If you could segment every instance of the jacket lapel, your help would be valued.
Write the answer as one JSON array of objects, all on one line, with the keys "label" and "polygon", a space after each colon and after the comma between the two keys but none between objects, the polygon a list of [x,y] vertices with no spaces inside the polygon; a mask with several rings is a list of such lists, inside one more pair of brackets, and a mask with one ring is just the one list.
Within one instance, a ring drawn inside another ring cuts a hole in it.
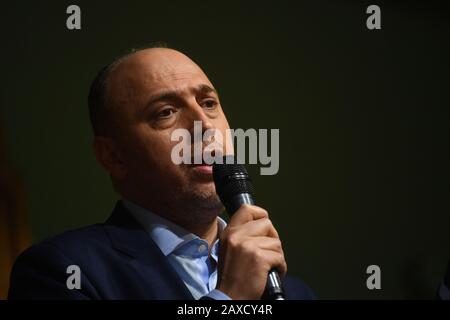
[{"label": "jacket lapel", "polygon": [[186,299],[193,299],[192,295],[182,280],[175,271],[157,245],[127,210],[119,200],[112,214],[105,224],[105,229],[115,249],[133,258],[137,269],[141,269],[142,273],[149,276],[144,278],[149,281],[149,288],[157,292],[153,292],[147,296],[153,295],[160,299],[175,299],[179,300]]}]

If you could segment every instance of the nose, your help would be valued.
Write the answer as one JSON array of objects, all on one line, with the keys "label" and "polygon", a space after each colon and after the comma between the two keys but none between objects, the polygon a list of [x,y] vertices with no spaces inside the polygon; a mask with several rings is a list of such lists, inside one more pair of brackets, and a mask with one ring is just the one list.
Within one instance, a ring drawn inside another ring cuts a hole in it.
[{"label": "nose", "polygon": [[202,107],[196,102],[191,103],[187,109],[186,114],[187,112],[186,122],[187,120],[186,127],[190,132],[192,137],[196,134],[200,133],[198,129],[194,130],[196,122],[201,121],[201,134],[203,135],[206,130],[215,128],[214,127],[211,117],[210,119]]}]

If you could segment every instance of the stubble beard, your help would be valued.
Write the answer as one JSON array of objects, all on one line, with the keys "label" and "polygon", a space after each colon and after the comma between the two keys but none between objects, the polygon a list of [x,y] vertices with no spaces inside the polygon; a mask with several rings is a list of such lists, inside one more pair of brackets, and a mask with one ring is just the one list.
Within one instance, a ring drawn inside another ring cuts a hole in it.
[{"label": "stubble beard", "polygon": [[189,185],[185,185],[179,194],[178,201],[182,210],[184,218],[186,224],[200,224],[205,223],[205,224],[213,222],[223,211],[224,207],[214,188],[192,189]]},{"label": "stubble beard", "polygon": [[199,182],[184,183],[172,183],[171,188],[164,188],[166,192],[162,192],[156,188],[152,194],[151,201],[147,201],[149,210],[171,221],[187,230],[192,232],[196,230],[200,230],[206,228],[217,221],[217,217],[224,211],[224,207],[215,191],[213,182],[205,182],[197,184]]}]

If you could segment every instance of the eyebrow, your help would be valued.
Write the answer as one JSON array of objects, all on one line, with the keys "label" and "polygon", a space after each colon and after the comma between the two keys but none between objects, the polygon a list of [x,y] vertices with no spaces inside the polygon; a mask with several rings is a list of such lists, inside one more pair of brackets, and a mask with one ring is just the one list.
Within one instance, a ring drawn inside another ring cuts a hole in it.
[{"label": "eyebrow", "polygon": [[[180,95],[182,95],[182,91],[178,90],[165,90],[167,91],[162,91],[151,96],[146,104],[146,109],[149,107],[154,103],[158,101],[165,100],[173,100],[179,98]],[[191,88],[189,91],[197,93],[207,94],[210,93],[215,93],[218,97],[218,93],[217,90],[210,86],[203,84],[199,85],[199,86]]]}]

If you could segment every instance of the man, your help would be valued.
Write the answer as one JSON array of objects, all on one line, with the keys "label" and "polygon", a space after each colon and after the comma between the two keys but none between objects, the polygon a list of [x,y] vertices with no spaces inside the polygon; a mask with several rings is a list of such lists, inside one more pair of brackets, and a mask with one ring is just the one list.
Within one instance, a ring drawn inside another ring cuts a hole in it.
[{"label": "man", "polygon": [[[167,48],[147,48],[122,57],[100,71],[92,85],[89,97],[90,115],[95,135],[93,147],[97,160],[109,173],[115,190],[122,198],[105,224],[96,225],[65,233],[28,249],[17,261],[11,276],[10,298],[121,299],[260,299],[263,294],[269,270],[276,267],[283,277],[287,269],[280,240],[265,210],[256,206],[243,206],[231,218],[227,226],[218,216],[224,209],[215,191],[211,165],[175,165],[171,158],[171,150],[177,142],[171,141],[171,133],[176,129],[183,128],[193,131],[195,121],[202,121],[202,130],[215,129],[225,134],[229,126],[221,106],[217,92],[203,71],[183,53]],[[288,299],[309,299],[313,297],[311,290],[301,281],[284,276],[283,285]],[[78,288],[68,288],[68,266],[76,266],[82,273]]]}]

